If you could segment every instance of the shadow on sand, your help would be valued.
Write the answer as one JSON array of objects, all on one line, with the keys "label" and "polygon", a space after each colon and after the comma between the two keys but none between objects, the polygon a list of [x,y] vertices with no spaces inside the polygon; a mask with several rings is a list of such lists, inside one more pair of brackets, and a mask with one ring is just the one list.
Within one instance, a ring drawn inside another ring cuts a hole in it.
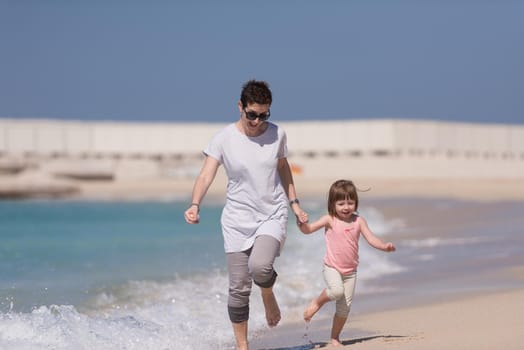
[{"label": "shadow on sand", "polygon": [[[316,342],[307,344],[294,346],[273,348],[263,348],[258,350],[309,350],[314,349],[323,348],[330,345],[329,343],[325,342]],[[393,335],[377,335],[373,336],[363,337],[342,341],[343,346],[351,345],[368,341],[380,338],[382,339],[389,340],[404,338],[407,336]]]}]

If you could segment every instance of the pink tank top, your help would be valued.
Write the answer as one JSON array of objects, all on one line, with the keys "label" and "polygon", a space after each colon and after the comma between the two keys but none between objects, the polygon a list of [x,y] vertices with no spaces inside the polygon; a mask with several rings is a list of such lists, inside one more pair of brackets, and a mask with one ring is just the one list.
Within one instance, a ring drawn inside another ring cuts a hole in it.
[{"label": "pink tank top", "polygon": [[357,215],[353,215],[353,221],[349,223],[342,221],[335,217],[333,217],[333,227],[325,231],[326,250],[326,254],[324,258],[324,263],[329,266],[334,268],[343,275],[346,275],[355,272],[358,266],[359,258],[358,252],[359,248],[360,226]]}]

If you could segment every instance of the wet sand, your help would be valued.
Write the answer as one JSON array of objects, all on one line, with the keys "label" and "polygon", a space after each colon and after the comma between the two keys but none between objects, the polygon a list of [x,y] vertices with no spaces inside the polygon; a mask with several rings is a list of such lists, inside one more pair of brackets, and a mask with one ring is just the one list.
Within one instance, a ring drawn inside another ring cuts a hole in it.
[{"label": "wet sand", "polygon": [[490,349],[522,349],[521,333],[524,328],[524,289],[519,289],[479,295],[473,295],[456,299],[386,311],[354,315],[343,332],[342,341],[343,347],[334,347],[329,344],[330,321],[326,319],[313,321],[304,337],[304,325],[299,323],[282,327],[258,339],[254,339],[251,344],[252,349],[275,349],[301,350],[321,348],[330,349],[338,349],[343,348],[364,350],[387,349],[418,349],[422,350],[447,349]]}]

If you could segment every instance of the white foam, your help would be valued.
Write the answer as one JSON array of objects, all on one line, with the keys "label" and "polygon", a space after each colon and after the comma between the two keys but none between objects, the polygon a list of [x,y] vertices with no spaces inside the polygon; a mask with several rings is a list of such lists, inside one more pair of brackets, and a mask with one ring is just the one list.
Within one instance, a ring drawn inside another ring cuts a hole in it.
[{"label": "white foam", "polygon": [[422,261],[431,261],[435,259],[435,255],[433,254],[420,254],[415,256],[415,260]]},{"label": "white foam", "polygon": [[119,289],[116,294],[110,295],[106,292],[96,297],[91,305],[97,305],[98,309],[81,312],[71,306],[43,306],[30,313],[12,313],[0,314],[0,349],[29,350],[47,348],[59,350],[75,350],[152,349],[231,349],[232,336],[225,306],[227,287],[224,275],[215,275],[208,278],[197,278],[193,280],[177,280],[171,283],[133,282]]},{"label": "white foam", "polygon": [[362,207],[359,212],[365,218],[374,234],[378,236],[382,236],[388,234],[393,234],[398,231],[405,229],[406,225],[405,220],[401,218],[398,218],[387,220],[379,209],[372,207]]},{"label": "white foam", "polygon": [[488,242],[494,240],[487,237],[465,237],[449,238],[433,237],[428,238],[415,240],[403,240],[402,245],[407,247],[414,248],[432,248],[440,246],[459,245],[463,245],[481,243]]}]

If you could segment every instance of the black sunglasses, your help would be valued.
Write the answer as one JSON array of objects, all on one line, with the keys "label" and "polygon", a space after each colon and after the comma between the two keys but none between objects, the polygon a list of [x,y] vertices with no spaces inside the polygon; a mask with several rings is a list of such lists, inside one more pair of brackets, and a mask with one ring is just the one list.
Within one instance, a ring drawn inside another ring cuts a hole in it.
[{"label": "black sunglasses", "polygon": [[257,119],[257,118],[261,121],[266,121],[270,116],[270,111],[269,109],[267,113],[257,114],[252,111],[246,111],[245,107],[244,110],[244,111],[248,120],[253,121]]}]

